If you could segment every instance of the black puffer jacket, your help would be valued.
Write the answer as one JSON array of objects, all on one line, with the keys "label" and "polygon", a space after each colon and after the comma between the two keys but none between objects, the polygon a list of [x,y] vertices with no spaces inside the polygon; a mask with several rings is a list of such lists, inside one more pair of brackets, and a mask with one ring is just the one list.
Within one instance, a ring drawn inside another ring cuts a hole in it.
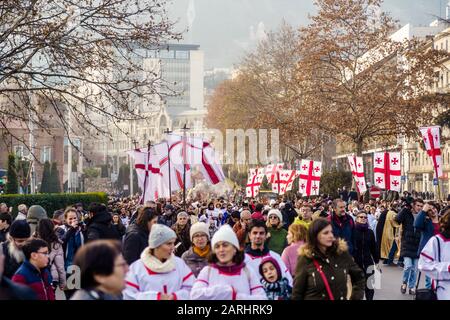
[{"label": "black puffer jacket", "polygon": [[287,230],[289,226],[293,223],[296,217],[298,216],[297,213],[293,207],[291,203],[287,202],[285,206],[281,211],[283,220],[283,228]]},{"label": "black puffer jacket", "polygon": [[397,215],[395,219],[397,223],[401,224],[402,228],[401,241],[401,250],[400,255],[403,257],[415,258],[414,259],[418,258],[418,250],[420,242],[421,235],[420,231],[415,230],[414,226],[414,222],[415,218],[412,212],[408,207],[404,207]]},{"label": "black puffer jacket", "polygon": [[356,262],[361,269],[366,270],[369,266],[373,266],[374,264],[378,264],[379,260],[379,255],[374,233],[371,229],[368,229],[368,224],[366,227],[359,225],[357,222],[355,225],[353,239],[353,256]]},{"label": "black puffer jacket", "polygon": [[87,226],[86,237],[87,235],[87,241],[91,241],[101,239],[111,239],[120,240],[121,238],[120,234],[116,231],[118,230],[112,226],[112,217],[110,213],[106,211],[100,212],[94,215]]},{"label": "black puffer jacket", "polygon": [[148,245],[149,232],[138,225],[134,223],[127,228],[124,239],[123,244],[123,254],[125,259],[129,265],[136,261],[140,259],[140,256],[142,252]]},{"label": "black puffer jacket", "polygon": [[13,278],[12,277],[19,268],[21,265],[23,261],[18,262],[15,259],[10,253],[9,250],[9,241],[8,241],[1,243],[1,244],[4,256],[4,269],[3,276],[9,279]]}]

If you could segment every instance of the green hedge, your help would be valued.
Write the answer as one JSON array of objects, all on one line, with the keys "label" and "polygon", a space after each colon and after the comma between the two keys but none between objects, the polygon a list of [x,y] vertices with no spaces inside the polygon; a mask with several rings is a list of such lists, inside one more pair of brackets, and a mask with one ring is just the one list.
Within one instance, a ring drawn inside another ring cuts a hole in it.
[{"label": "green hedge", "polygon": [[103,203],[107,204],[108,198],[106,193],[100,192],[95,193],[71,193],[49,194],[12,194],[0,195],[0,203],[5,203],[9,206],[13,206],[13,216],[15,217],[18,211],[17,207],[21,204],[25,204],[29,207],[33,205],[41,205],[46,210],[49,217],[53,217],[53,212],[60,209],[64,209],[68,206],[78,203],[82,203],[86,208],[90,203],[95,202]]}]

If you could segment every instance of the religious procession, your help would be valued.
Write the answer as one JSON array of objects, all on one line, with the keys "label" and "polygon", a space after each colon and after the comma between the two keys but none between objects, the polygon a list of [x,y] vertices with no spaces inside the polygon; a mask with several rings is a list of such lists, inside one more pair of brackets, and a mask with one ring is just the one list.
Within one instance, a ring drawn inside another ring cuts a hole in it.
[{"label": "religious procession", "polygon": [[[209,315],[212,309],[193,309],[199,301],[226,301],[222,307],[242,307],[251,300],[252,310],[268,312],[266,307],[308,300],[425,301],[450,300],[450,48],[450,2],[391,0],[240,1],[154,0],[127,1],[9,0],[0,3],[0,300],[17,301],[97,301],[155,301],[183,303],[178,315]],[[129,312],[129,308],[110,308],[115,312]],[[425,12],[434,12],[432,23]]]}]

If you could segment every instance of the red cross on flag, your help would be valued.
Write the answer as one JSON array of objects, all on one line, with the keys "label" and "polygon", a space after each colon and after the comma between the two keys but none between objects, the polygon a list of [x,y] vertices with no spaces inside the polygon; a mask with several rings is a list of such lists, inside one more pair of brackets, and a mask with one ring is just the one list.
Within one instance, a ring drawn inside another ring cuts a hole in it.
[{"label": "red cross on flag", "polygon": [[136,172],[137,174],[139,187],[144,191],[141,197],[141,203],[148,201],[155,201],[160,198],[169,197],[168,190],[164,183],[163,175],[159,167],[158,158],[155,146],[151,147],[149,153],[148,148],[135,149],[127,153],[134,159]]},{"label": "red cross on flag", "polygon": [[360,193],[365,193],[367,189],[364,174],[363,160],[362,157],[357,157],[353,155],[354,156],[348,156],[348,159],[352,173],[354,179],[356,184],[357,191]]},{"label": "red cross on flag", "polygon": [[321,170],[321,162],[309,160],[302,159],[300,167],[299,182],[299,192],[306,196],[315,195],[319,195],[320,179],[322,171]]},{"label": "red cross on flag", "polygon": [[267,165],[265,170],[267,179],[269,183],[274,183],[276,179],[277,175],[277,172],[283,169],[283,163],[280,163],[276,164],[271,164]]},{"label": "red cross on flag", "polygon": [[264,176],[264,168],[253,168],[255,169],[250,169],[249,172],[247,184],[246,189],[246,196],[250,198],[252,198],[256,197],[259,192],[260,186],[263,180]]},{"label": "red cross on flag", "polygon": [[294,170],[281,170],[277,172],[277,178],[272,185],[272,191],[279,194],[279,195],[283,195],[288,191],[292,190],[292,188],[293,182],[296,177],[296,171]]},{"label": "red cross on flag", "polygon": [[374,153],[374,185],[382,189],[395,191],[400,192],[401,186],[401,177],[400,156],[400,152],[387,152],[383,153]]},{"label": "red cross on flag", "polygon": [[420,129],[427,153],[432,159],[435,173],[435,177],[443,177],[441,152],[440,145],[440,126],[433,126],[431,127],[424,127]]}]

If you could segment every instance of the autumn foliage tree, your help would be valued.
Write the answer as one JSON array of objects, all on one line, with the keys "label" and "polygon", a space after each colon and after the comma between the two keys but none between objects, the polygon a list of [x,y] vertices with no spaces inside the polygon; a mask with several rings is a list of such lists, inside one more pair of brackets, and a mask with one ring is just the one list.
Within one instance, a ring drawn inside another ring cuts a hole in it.
[{"label": "autumn foliage tree", "polygon": [[411,136],[418,132],[418,126],[432,120],[432,111],[440,103],[429,94],[429,86],[433,79],[434,70],[439,64],[444,54],[431,48],[431,44],[423,41],[405,39],[395,40],[390,37],[396,27],[395,21],[388,14],[381,11],[381,0],[316,0],[317,14],[311,17],[312,22],[306,27],[301,29],[298,49],[302,58],[297,67],[297,79],[301,85],[308,116],[312,124],[327,134],[336,136],[339,142],[350,145],[348,152],[355,152],[360,155],[367,145],[376,140],[384,143],[400,134]]}]

